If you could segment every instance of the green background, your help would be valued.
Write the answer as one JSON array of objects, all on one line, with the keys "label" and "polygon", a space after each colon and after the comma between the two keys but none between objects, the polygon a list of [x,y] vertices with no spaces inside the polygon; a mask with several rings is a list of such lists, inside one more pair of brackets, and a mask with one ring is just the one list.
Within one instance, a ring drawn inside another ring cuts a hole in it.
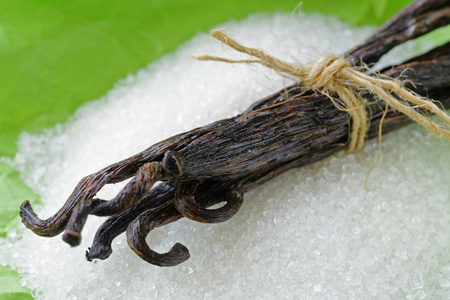
[{"label": "green background", "polygon": [[[96,0],[62,1],[0,0],[0,156],[13,157],[17,149],[16,141],[20,132],[39,132],[43,129],[65,121],[84,102],[98,98],[111,89],[118,80],[138,70],[165,53],[175,50],[178,45],[200,31],[208,31],[213,26],[231,19],[241,19],[254,12],[283,10],[292,12],[299,4],[299,0],[274,1],[270,0],[229,0],[225,1],[189,0]],[[335,15],[354,25],[380,25],[411,0],[338,0],[303,0],[301,10],[307,12],[317,11]],[[24,199],[39,201],[38,196],[24,184],[16,170],[0,162],[0,237],[4,237],[10,229],[17,228],[18,208]],[[20,276],[8,267],[0,267],[0,299],[32,299],[31,292],[19,284]]]}]

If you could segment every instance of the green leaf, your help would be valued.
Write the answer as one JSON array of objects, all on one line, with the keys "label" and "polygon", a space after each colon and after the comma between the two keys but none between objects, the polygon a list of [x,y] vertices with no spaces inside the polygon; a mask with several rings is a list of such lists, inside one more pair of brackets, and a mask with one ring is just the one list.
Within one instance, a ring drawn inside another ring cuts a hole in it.
[{"label": "green leaf", "polygon": [[0,266],[0,279],[1,277],[0,286],[0,299],[5,300],[21,300],[30,299],[28,300],[34,299],[32,295],[30,290],[20,284],[20,278],[17,272],[13,270],[9,267],[4,266]]},{"label": "green leaf", "polygon": [[446,43],[450,42],[450,25],[446,25],[448,26],[442,27],[418,39],[418,47],[422,47],[425,45],[442,45]]},{"label": "green leaf", "polygon": [[0,189],[1,193],[0,206],[0,237],[6,237],[7,232],[11,229],[14,229],[18,223],[19,217],[19,208],[22,201],[27,199],[35,203],[38,197],[20,178],[20,174],[12,167],[3,163],[0,163]]},{"label": "green leaf", "polygon": [[347,22],[353,25],[361,26],[364,25],[372,25],[379,26],[394,14],[409,3],[413,1],[409,0],[400,0],[396,1],[380,0],[359,1],[351,0],[341,0],[337,1],[323,0],[311,0],[309,1],[303,1],[302,8],[306,11],[318,11],[326,14],[335,15]]}]

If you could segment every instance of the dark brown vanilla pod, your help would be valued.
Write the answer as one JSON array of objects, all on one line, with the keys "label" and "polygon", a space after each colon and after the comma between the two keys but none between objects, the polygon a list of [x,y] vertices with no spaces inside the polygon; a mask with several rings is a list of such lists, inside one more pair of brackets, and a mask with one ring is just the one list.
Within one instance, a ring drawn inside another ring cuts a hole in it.
[{"label": "dark brown vanilla pod", "polygon": [[363,63],[370,64],[377,62],[381,57],[396,46],[408,41],[419,37],[436,29],[450,24],[450,2],[447,0],[419,0],[413,2],[398,13],[381,27],[370,37],[362,44],[347,52],[346,57],[357,64]]},{"label": "dark brown vanilla pod", "polygon": [[[236,214],[243,200],[243,194],[290,169],[318,161],[346,148],[350,129],[348,113],[337,108],[327,96],[314,91],[304,91],[301,83],[282,90],[253,104],[241,114],[172,137],[154,145],[142,152],[105,168],[82,179],[62,208],[53,216],[46,220],[39,219],[34,213],[28,201],[23,203],[20,213],[24,224],[39,236],[54,236],[64,231],[63,240],[74,246],[79,244],[84,223],[89,214],[100,216],[110,216],[98,230],[92,246],[86,256],[90,259],[98,258],[105,259],[112,253],[111,242],[118,235],[126,230],[129,245],[141,258],[154,265],[169,266],[178,264],[189,258],[189,252],[182,244],[176,244],[168,253],[160,254],[150,249],[145,240],[150,230],[185,217],[204,223],[222,222]],[[413,81],[418,93],[440,101],[443,107],[450,108],[450,93],[449,54],[447,45],[400,66],[389,68],[382,72],[387,75]],[[404,115],[389,107],[381,127],[384,133],[401,127],[412,122]],[[385,107],[377,103],[365,107],[370,113],[370,124],[366,138],[377,137]],[[96,193],[106,184],[119,182],[134,177],[113,200],[108,201],[95,198]],[[369,50],[360,55],[360,62],[370,62],[370,56],[382,50]],[[386,39],[399,33],[404,35],[407,30],[391,31],[391,26],[387,26]],[[436,5],[428,5],[431,1],[420,1],[416,3],[427,3],[428,10],[437,11]],[[227,203],[220,208],[210,209],[212,205],[223,202]],[[363,94],[364,98],[370,103],[374,96],[370,94]],[[411,67],[411,74],[404,70]],[[158,180],[162,183],[153,187]]]},{"label": "dark brown vanilla pod", "polygon": [[[324,139],[322,151],[316,152],[313,148],[308,154],[284,164],[280,164],[266,172],[258,172],[234,181],[206,181],[200,184],[196,193],[197,202],[206,206],[215,204],[223,200],[219,198],[214,198],[213,196],[236,188],[240,193],[244,193],[266,182],[291,169],[312,163],[344,149],[348,130],[345,112],[340,111],[330,105],[333,114],[337,115],[340,120],[345,131],[333,141]],[[159,186],[152,190],[150,194],[139,201],[139,203],[116,215],[111,217],[100,227],[95,236],[93,245],[87,253],[89,259],[99,258],[105,260],[112,252],[111,244],[113,239],[125,231],[128,225],[142,213],[148,211],[155,215],[155,210],[163,209],[167,212],[168,207],[162,205],[166,202],[170,202],[175,196],[176,189],[171,185],[167,184]],[[437,57],[432,61],[423,61],[415,63],[414,66],[407,64],[408,68],[415,68],[410,71],[415,74],[414,82],[435,99],[441,99],[442,104],[446,109],[450,108],[450,68],[446,68],[450,63],[450,56]],[[388,132],[402,127],[412,122],[402,114],[389,109],[383,123],[383,132]],[[265,110],[269,110],[277,103],[282,102],[298,92],[293,88],[288,92],[283,90],[252,105],[259,110],[263,106]],[[371,124],[367,136],[369,140],[378,136],[379,123],[383,114],[383,108],[378,105],[374,105],[368,108],[372,113]],[[135,231],[129,230],[128,235],[129,242],[134,245],[133,249],[146,248],[138,251],[139,255],[143,255],[149,251],[144,241],[139,239]],[[419,85],[420,79],[430,77],[430,70],[435,70],[440,69],[441,86],[438,87],[429,80],[430,86]],[[329,105],[330,101],[324,96],[309,95],[300,97],[307,103],[314,101],[316,105]],[[405,66],[400,66],[386,70],[391,76],[405,73]],[[183,216],[176,210],[171,210],[171,218],[176,221]],[[316,124],[321,122],[321,118],[317,118]],[[250,109],[246,114],[252,113]],[[151,257],[156,257],[153,252]],[[149,232],[153,228],[147,228]]]}]

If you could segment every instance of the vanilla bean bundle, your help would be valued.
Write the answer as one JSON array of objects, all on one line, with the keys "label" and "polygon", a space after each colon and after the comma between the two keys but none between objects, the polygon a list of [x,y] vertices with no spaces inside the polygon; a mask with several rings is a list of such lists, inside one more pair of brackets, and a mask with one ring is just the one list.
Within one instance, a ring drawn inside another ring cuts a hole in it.
[{"label": "vanilla bean bundle", "polygon": [[[312,90],[305,91],[302,83],[297,83],[255,103],[243,113],[173,137],[156,144],[141,153],[105,168],[81,180],[62,208],[53,216],[46,220],[38,219],[27,200],[22,204],[20,213],[24,224],[38,235],[50,237],[65,231],[63,239],[74,247],[80,243],[82,229],[88,215],[110,216],[98,230],[92,246],[86,254],[88,259],[106,259],[112,252],[111,243],[116,236],[126,231],[130,247],[142,258],[150,263],[162,266],[172,266],[189,259],[189,252],[183,245],[177,244],[166,254],[155,253],[145,242],[145,238],[152,229],[186,217],[200,222],[213,223],[225,221],[235,215],[242,203],[244,193],[290,169],[312,163],[347,148],[351,124],[348,113],[337,108],[328,96]],[[343,55],[357,66],[375,62],[388,51],[397,45],[448,24],[450,20],[450,8],[447,1],[417,1],[402,11],[378,31],[362,45]],[[410,82],[405,84],[420,95],[439,100],[444,109],[450,108],[450,44],[446,44],[400,65],[381,70],[382,74]],[[362,92],[362,97],[370,104],[365,107],[370,120],[365,139],[376,137],[381,126],[383,132],[391,131],[412,122],[408,117],[374,100],[374,95]],[[109,201],[94,198],[96,193],[106,184],[119,182],[134,177],[115,198]],[[226,202],[224,206],[214,209],[208,209],[211,205]],[[163,181],[159,185],[152,187],[156,181]],[[329,95],[337,99],[337,95]]]}]

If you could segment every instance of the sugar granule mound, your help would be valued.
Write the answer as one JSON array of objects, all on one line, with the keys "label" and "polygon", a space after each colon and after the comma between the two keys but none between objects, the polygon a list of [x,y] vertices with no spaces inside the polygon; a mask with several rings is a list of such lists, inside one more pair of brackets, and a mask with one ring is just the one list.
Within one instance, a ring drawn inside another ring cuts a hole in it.
[{"label": "sugar granule mound", "polygon": [[[363,184],[368,171],[376,159],[378,141],[369,142],[362,151],[348,155],[341,153],[323,161],[289,172],[246,194],[244,204],[237,216],[223,224],[207,225],[184,219],[154,231],[147,238],[156,251],[166,251],[177,241],[190,248],[191,259],[175,268],[159,268],[145,263],[130,250],[123,235],[114,240],[112,256],[105,261],[85,262],[84,254],[102,220],[91,216],[83,232],[82,245],[72,249],[58,238],[44,239],[23,228],[0,241],[0,263],[17,269],[37,299],[250,299],[357,299],[366,298],[446,299],[450,293],[450,184],[450,156],[449,145],[431,137],[416,125],[383,136],[383,160],[372,173],[366,189]],[[167,137],[239,113],[253,102],[291,83],[259,66],[230,65],[195,61],[190,55],[198,53],[240,58],[233,51],[229,51],[205,33],[195,37],[174,53],[167,55],[139,72],[126,78],[104,97],[81,107],[68,123],[48,130],[41,135],[21,134],[19,150],[12,163],[21,173],[26,183],[42,197],[43,206],[36,207],[39,217],[49,217],[60,207],[81,178],[107,165],[134,154]],[[363,40],[373,30],[369,28],[352,28],[333,18],[316,15],[278,13],[254,15],[244,20],[220,25],[250,46],[261,48],[286,61],[309,62],[322,53],[340,54]],[[98,197],[112,198],[123,185],[106,187]],[[414,45],[409,45],[405,52],[414,51]]]}]

